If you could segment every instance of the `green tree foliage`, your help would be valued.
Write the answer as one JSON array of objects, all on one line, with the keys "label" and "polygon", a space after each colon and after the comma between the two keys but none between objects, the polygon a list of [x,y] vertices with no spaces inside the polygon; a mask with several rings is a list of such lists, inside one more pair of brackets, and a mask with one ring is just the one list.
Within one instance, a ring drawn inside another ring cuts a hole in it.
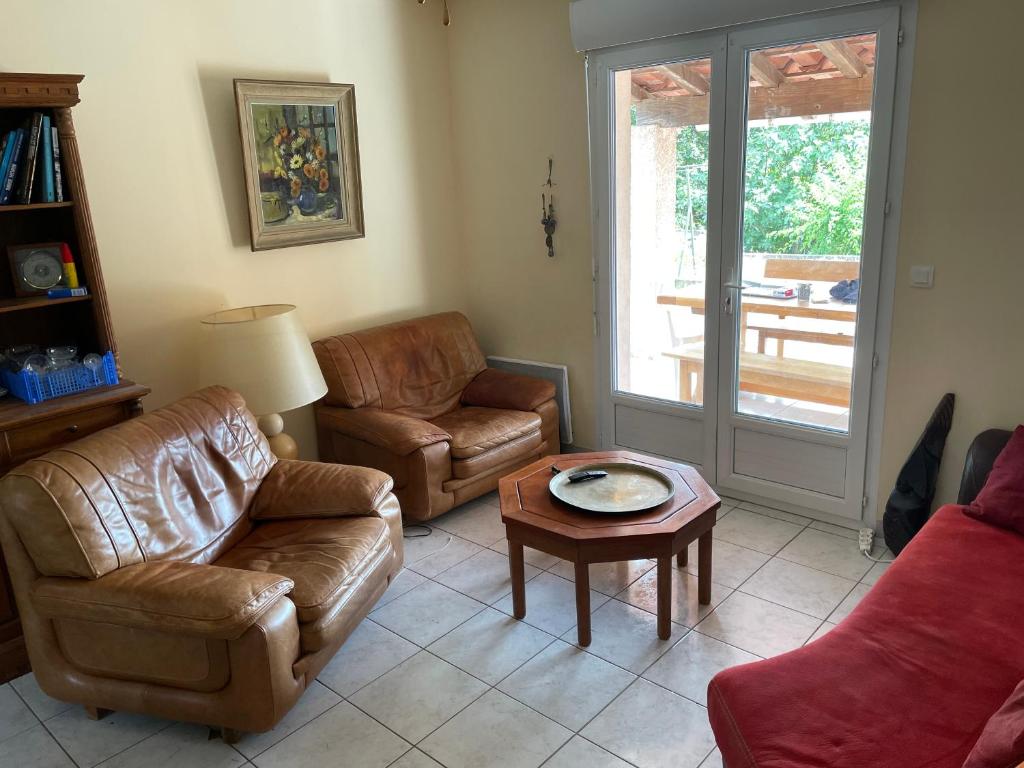
[{"label": "green tree foliage", "polygon": [[[808,255],[856,255],[860,254],[869,133],[869,122],[863,120],[753,127],[748,130],[744,225],[744,251]],[[707,179],[708,133],[689,126],[679,130],[677,145],[677,226],[687,228],[692,208],[693,226],[698,230],[707,230]]]}]

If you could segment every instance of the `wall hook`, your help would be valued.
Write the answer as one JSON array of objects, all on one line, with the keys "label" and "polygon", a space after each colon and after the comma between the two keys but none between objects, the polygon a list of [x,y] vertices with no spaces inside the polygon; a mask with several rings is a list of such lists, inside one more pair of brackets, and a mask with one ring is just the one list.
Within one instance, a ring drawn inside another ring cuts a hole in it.
[{"label": "wall hook", "polygon": [[[442,0],[443,7],[444,11],[443,18],[443,26],[447,27],[451,25],[451,18],[448,4],[448,0]],[[426,0],[417,0],[418,4],[423,5],[425,4]]]}]

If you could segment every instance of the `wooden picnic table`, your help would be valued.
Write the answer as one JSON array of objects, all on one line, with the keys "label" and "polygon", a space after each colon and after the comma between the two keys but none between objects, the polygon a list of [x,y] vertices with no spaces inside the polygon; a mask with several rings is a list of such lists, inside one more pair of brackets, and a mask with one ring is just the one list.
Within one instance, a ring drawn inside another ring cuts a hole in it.
[{"label": "wooden picnic table", "polygon": [[[788,317],[810,318],[841,322],[856,322],[857,307],[831,298],[826,302],[820,303],[795,299],[775,299],[766,297],[742,296],[740,303],[740,334],[741,348],[745,348],[745,340],[749,314],[763,314],[775,316],[782,320]],[[704,314],[706,301],[703,287],[685,290],[678,293],[658,295],[657,300],[658,305],[688,307],[696,314]],[[853,346],[853,337],[848,335],[823,333],[821,341],[826,344],[825,336],[834,336],[844,345]]]}]

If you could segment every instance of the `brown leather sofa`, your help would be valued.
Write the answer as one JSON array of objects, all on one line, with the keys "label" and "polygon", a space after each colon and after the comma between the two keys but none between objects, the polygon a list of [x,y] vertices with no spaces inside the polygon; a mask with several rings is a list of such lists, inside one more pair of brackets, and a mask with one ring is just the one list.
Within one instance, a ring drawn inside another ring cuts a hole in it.
[{"label": "brown leather sofa", "polygon": [[14,587],[32,667],[42,690],[56,698],[85,705],[94,717],[102,710],[126,710],[221,727],[226,741],[275,726],[384,591],[403,563],[401,515],[389,477],[372,469],[276,459],[239,394],[213,386],[166,407],[85,438],[18,467],[0,480],[0,536]]},{"label": "brown leather sofa", "polygon": [[488,368],[466,317],[453,311],[318,340],[312,345],[328,385],[328,393],[316,407],[320,460],[374,467],[392,476],[404,517],[416,521],[429,520],[457,505],[495,489],[500,477],[545,455],[557,453],[559,447],[558,410],[552,383]]}]

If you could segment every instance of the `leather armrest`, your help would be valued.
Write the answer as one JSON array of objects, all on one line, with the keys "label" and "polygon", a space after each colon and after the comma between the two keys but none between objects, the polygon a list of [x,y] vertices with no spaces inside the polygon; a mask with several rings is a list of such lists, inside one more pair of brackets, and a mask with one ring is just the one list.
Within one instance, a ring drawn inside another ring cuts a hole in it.
[{"label": "leather armrest", "polygon": [[317,418],[321,426],[380,447],[400,456],[405,456],[426,445],[451,440],[451,435],[444,430],[420,419],[372,408],[353,409],[322,406],[317,409]]},{"label": "leather armrest", "polygon": [[1007,430],[989,429],[977,435],[969,448],[962,475],[957,504],[970,505],[981,491],[992,469],[996,459],[1008,442],[1013,433]]},{"label": "leather armrest", "polygon": [[279,460],[265,478],[256,493],[250,512],[251,518],[260,520],[371,515],[381,505],[393,486],[392,477],[378,470],[364,467],[293,460]]},{"label": "leather armrest", "polygon": [[480,372],[470,383],[463,392],[461,401],[464,405],[523,411],[532,411],[543,403],[555,397],[556,390],[553,383],[538,378],[514,374],[497,369],[487,368]]},{"label": "leather armrest", "polygon": [[281,597],[293,589],[294,583],[289,579],[273,574],[196,563],[163,561],[142,563],[121,568],[97,579],[44,577],[35,581],[31,588],[32,605],[42,614],[52,619],[75,619],[215,639],[236,639]]}]

